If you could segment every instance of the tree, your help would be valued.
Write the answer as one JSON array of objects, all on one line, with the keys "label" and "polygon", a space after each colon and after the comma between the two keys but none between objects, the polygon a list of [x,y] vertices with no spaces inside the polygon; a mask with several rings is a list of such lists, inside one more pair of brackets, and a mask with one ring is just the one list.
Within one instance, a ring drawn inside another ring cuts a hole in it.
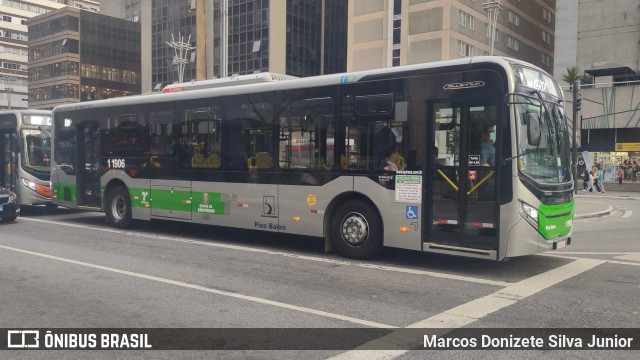
[{"label": "tree", "polygon": [[566,73],[562,75],[562,80],[566,82],[571,86],[572,86],[574,82],[582,77],[581,73],[582,71],[579,66],[574,66],[566,69]]}]

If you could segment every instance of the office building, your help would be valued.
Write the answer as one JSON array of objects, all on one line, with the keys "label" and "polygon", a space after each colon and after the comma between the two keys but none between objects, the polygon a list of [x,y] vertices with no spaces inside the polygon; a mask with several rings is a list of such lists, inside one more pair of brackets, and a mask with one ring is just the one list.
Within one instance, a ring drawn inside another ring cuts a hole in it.
[{"label": "office building", "polygon": [[[296,0],[269,1],[259,0],[207,0],[179,1],[167,0],[116,0],[102,5],[102,13],[142,23],[143,54],[146,41],[150,46],[150,66],[142,68],[151,75],[143,83],[143,92],[156,90],[162,86],[176,82],[179,76],[175,63],[175,51],[166,43],[183,41],[196,48],[188,53],[183,77],[185,81],[199,80],[269,71],[297,76],[308,76],[346,71],[347,2],[343,0],[320,0],[316,1]],[[223,30],[228,35],[221,37]],[[225,45],[221,39],[227,38]]]},{"label": "office building", "polygon": [[66,7],[33,18],[28,21],[29,29],[29,100],[31,108],[48,109],[61,104],[131,95],[140,93],[140,24],[77,8]]},{"label": "office building", "polygon": [[27,24],[28,19],[65,6],[61,1],[37,0],[0,0],[0,105],[0,109],[23,109],[28,107],[28,56],[27,43],[29,38]]},{"label": "office building", "polygon": [[555,0],[436,0],[349,0],[348,70],[353,71],[483,55],[491,54],[491,35],[486,8],[499,8],[493,50],[494,55],[506,56],[526,61],[552,72],[554,59]]}]

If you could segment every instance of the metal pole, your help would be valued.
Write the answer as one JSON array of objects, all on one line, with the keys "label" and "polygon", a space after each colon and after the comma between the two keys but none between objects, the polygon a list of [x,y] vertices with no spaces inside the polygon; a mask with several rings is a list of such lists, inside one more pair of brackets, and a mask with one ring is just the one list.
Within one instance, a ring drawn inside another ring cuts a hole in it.
[{"label": "metal pole", "polygon": [[324,75],[324,69],[325,63],[324,65],[325,41],[325,6],[326,8],[325,0],[322,0],[321,7],[321,29],[320,52],[320,75]]},{"label": "metal pole", "polygon": [[185,67],[188,62],[187,57],[189,51],[196,49],[197,48],[190,45],[190,40],[191,34],[186,42],[184,42],[184,38],[179,32],[179,40],[175,41],[172,33],[172,41],[167,43],[167,45],[174,49],[174,55],[173,64],[178,66],[178,71],[179,83],[184,82],[184,73]]},{"label": "metal pole", "polygon": [[7,96],[7,100],[8,110],[12,110],[11,99],[14,88],[13,87],[13,83],[16,79],[15,76],[9,74],[5,74],[4,73],[3,78],[5,85],[5,89]]},{"label": "metal pole", "polygon": [[573,164],[574,186],[574,192],[576,195],[578,190],[577,167],[577,133],[578,121],[577,116],[578,112],[577,107],[578,90],[580,82],[580,80],[576,80],[572,85],[573,105],[572,118],[573,116],[573,149],[572,158]]},{"label": "metal pole", "polygon": [[483,9],[488,12],[488,25],[490,33],[490,51],[489,55],[494,56],[494,46],[498,15],[502,8],[501,7],[500,0],[486,0],[483,5]]},{"label": "metal pole", "polygon": [[228,77],[228,0],[221,0],[220,23],[220,77],[224,78]]},{"label": "metal pole", "polygon": [[205,1],[206,0],[197,0],[196,5],[196,46],[197,44],[196,53],[196,80],[205,80],[207,77],[207,71],[206,73],[207,65],[206,32]]}]

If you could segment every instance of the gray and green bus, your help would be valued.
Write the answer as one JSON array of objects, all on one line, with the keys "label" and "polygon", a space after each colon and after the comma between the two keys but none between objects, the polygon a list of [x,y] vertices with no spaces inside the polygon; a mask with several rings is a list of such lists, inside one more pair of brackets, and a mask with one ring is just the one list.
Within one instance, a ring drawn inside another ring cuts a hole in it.
[{"label": "gray and green bus", "polygon": [[22,110],[6,110],[0,111],[0,186],[13,190],[17,194],[19,205],[51,205],[50,171],[51,161],[51,111],[45,110]]},{"label": "gray and green bus", "polygon": [[475,57],[448,61],[305,78],[223,86],[159,94],[102,100],[59,106],[53,110],[53,203],[67,207],[105,212],[107,224],[124,229],[134,220],[160,219],[325,238],[326,246],[349,258],[372,258],[386,247],[497,260],[560,248],[571,242],[574,205],[568,134],[561,89],[552,77],[539,68],[517,60],[498,57]]}]

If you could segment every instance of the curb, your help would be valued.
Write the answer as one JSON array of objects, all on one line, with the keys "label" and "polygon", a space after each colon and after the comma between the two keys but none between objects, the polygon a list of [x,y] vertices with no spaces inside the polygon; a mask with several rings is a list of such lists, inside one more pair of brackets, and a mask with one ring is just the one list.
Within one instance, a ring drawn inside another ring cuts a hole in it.
[{"label": "curb", "polygon": [[608,206],[606,210],[598,212],[583,214],[578,214],[574,215],[574,220],[602,217],[610,215],[617,210],[616,209],[616,208],[612,206]]},{"label": "curb", "polygon": [[583,194],[575,194],[574,197],[587,198],[608,198],[612,199],[629,200],[640,200],[640,197],[636,197],[623,195],[605,195],[599,194],[601,195]]}]

